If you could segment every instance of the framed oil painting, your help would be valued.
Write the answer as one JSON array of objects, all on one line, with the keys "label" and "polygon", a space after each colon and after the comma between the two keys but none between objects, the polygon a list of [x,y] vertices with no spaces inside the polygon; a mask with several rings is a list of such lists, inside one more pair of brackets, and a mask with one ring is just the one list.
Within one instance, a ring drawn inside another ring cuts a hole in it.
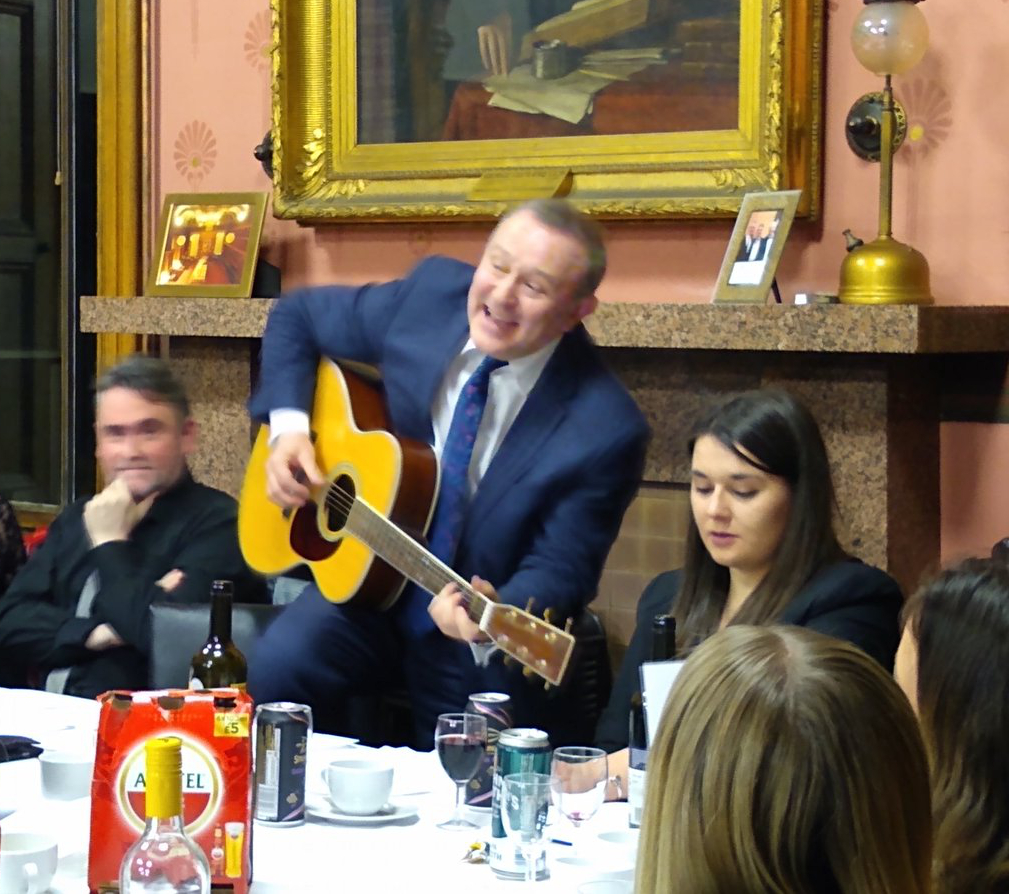
[{"label": "framed oil painting", "polygon": [[583,210],[602,217],[734,216],[746,192],[800,189],[799,213],[814,217],[819,210],[823,0],[363,0],[271,0],[274,32],[272,122],[275,215],[305,222],[493,218],[515,201],[536,196],[567,195]]},{"label": "framed oil painting", "polygon": [[251,293],[268,193],[202,193],[194,194],[172,193],[165,196],[146,291],[147,295],[187,295],[207,297],[248,297]]},{"label": "framed oil painting", "polygon": [[744,198],[723,261],[713,297],[714,303],[765,303],[800,199],[800,192],[796,191],[749,193]]}]

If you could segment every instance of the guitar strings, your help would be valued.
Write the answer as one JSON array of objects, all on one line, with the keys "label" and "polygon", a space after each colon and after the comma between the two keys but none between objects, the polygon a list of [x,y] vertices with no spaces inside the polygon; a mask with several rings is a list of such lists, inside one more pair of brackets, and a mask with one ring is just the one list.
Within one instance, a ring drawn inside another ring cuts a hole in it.
[{"label": "guitar strings", "polygon": [[[430,561],[434,557],[418,543],[401,531],[388,519],[362,501],[338,487],[329,487],[325,497],[325,507],[342,512],[349,523],[352,511],[359,507],[365,510],[363,523],[376,522],[379,529],[364,532],[372,537],[372,543],[368,543],[363,535],[357,534],[370,548],[380,543],[386,547],[385,552],[398,552],[401,561],[397,564],[391,557],[389,562],[429,592],[436,593],[449,583],[455,583],[460,589],[467,612],[475,623],[480,620],[476,603],[488,599],[456,575],[444,571]],[[437,580],[437,588],[432,588],[424,579],[424,571]]]},{"label": "guitar strings", "polygon": [[[473,588],[437,558],[364,500],[357,498],[334,484],[328,487],[324,499],[324,508],[339,510],[344,516],[343,529],[355,536],[366,546],[411,580],[431,593],[439,592],[447,583],[455,583],[460,589],[462,603],[472,621],[480,623],[489,598]],[[547,623],[526,612],[522,613],[534,627]],[[546,646],[545,642],[533,639],[529,643]],[[553,630],[565,638],[571,638],[567,632]],[[540,661],[550,660],[541,654]]]},{"label": "guitar strings", "polygon": [[[438,593],[447,583],[454,583],[459,587],[464,605],[470,618],[478,624],[481,619],[483,604],[489,601],[488,597],[473,588],[432,554],[365,501],[332,484],[327,490],[324,502],[326,508],[339,510],[345,516],[344,529],[360,539],[363,543],[420,586],[432,593]],[[350,525],[358,514],[362,530],[353,530]],[[542,623],[535,616],[527,615],[532,623]],[[436,580],[432,585],[427,582],[432,579]]]}]

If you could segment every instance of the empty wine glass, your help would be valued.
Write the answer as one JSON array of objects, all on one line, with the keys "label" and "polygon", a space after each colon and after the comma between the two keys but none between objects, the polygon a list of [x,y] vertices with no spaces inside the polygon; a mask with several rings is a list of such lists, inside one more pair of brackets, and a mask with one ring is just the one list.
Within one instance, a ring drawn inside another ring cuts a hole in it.
[{"label": "empty wine glass", "polygon": [[437,825],[441,829],[474,829],[478,826],[463,817],[463,794],[465,786],[475,774],[481,763],[487,745],[487,730],[485,716],[466,713],[448,713],[438,716],[435,734],[435,746],[443,768],[456,785],[456,804],[452,818]]},{"label": "empty wine glass", "polygon": [[554,749],[551,770],[551,781],[554,803],[576,828],[595,814],[603,802],[608,778],[608,768],[606,752],[600,748],[580,746],[565,746]]},{"label": "empty wine glass", "polygon": [[550,775],[540,773],[518,773],[505,776],[503,782],[501,820],[507,837],[520,847],[524,862],[525,880],[527,885],[535,883],[538,863],[543,847],[543,835],[550,803]]}]

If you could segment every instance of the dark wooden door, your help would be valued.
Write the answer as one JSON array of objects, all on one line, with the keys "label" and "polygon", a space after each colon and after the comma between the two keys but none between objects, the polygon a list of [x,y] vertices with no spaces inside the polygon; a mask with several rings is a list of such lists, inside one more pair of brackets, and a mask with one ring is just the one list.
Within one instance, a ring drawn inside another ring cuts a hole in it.
[{"label": "dark wooden door", "polygon": [[56,23],[56,0],[0,0],[0,426],[0,491],[17,500],[55,504],[60,499],[61,394],[61,352],[59,187],[55,183],[57,166]]}]

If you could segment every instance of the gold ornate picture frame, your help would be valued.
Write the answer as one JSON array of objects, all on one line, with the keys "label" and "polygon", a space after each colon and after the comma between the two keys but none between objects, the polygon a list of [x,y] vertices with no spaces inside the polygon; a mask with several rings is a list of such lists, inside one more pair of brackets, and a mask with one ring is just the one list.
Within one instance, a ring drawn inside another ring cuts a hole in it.
[{"label": "gold ornate picture frame", "polygon": [[265,192],[247,193],[171,193],[165,195],[146,290],[147,295],[186,295],[208,297],[250,297],[268,196]]},{"label": "gold ornate picture frame", "polygon": [[800,199],[800,190],[774,192],[751,193],[744,196],[722,264],[713,297],[714,303],[766,303],[780,258]]},{"label": "gold ornate picture frame", "polygon": [[[493,218],[515,201],[540,195],[566,195],[583,210],[602,217],[733,216],[746,192],[800,189],[799,214],[816,217],[820,202],[823,0],[725,0],[727,13],[712,19],[706,0],[594,0],[577,15],[599,12],[600,21],[638,24],[657,46],[598,54],[594,41],[624,24],[597,28],[569,13],[515,33],[507,82],[515,81],[514,97],[507,94],[508,85],[487,93],[485,77],[447,69],[453,46],[476,46],[476,31],[464,30],[446,39],[444,32],[456,0],[404,0],[396,5],[363,0],[271,0],[274,34],[272,120],[275,216],[306,222]],[[574,49],[560,70],[580,76],[588,66],[603,66],[607,85],[592,94],[584,115],[572,125],[551,116],[490,107],[489,96],[522,103],[530,96],[560,97],[558,82],[535,79],[557,60],[538,58],[531,38],[559,36],[562,48]],[[681,124],[659,132],[616,132],[628,128],[667,126],[675,118]],[[693,6],[701,18],[680,21],[677,10]],[[433,10],[447,8],[446,20],[432,23]],[[661,51],[661,59],[647,60],[649,51]],[[494,119],[512,122],[501,131]]]}]

